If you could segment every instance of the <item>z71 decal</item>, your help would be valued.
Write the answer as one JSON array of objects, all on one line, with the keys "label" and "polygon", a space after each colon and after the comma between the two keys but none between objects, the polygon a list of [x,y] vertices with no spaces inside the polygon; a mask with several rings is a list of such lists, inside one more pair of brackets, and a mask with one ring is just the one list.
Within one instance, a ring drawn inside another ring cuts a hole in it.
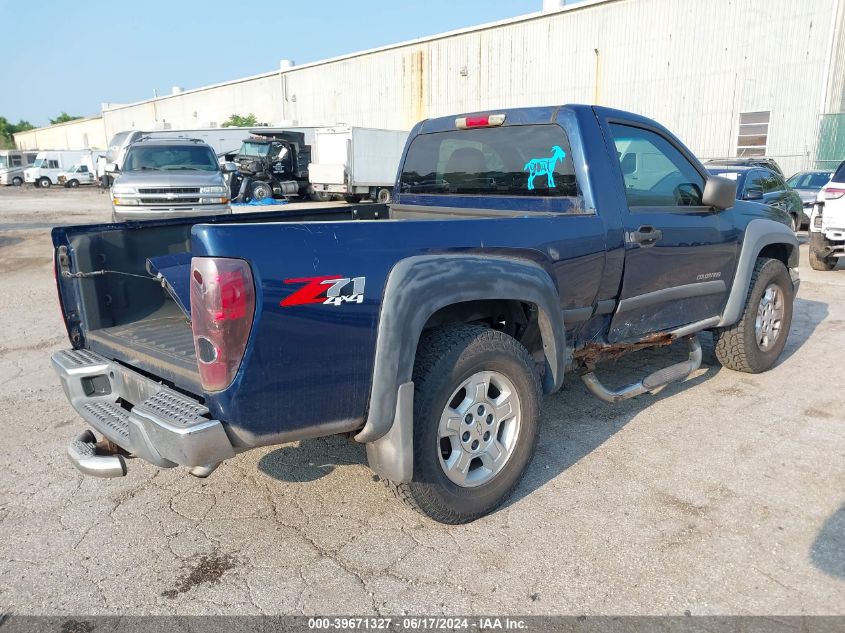
[{"label": "z71 decal", "polygon": [[305,284],[279,303],[281,307],[286,307],[314,304],[319,304],[339,306],[345,303],[363,303],[366,277],[347,278],[333,275],[320,277],[287,279],[284,284]]}]

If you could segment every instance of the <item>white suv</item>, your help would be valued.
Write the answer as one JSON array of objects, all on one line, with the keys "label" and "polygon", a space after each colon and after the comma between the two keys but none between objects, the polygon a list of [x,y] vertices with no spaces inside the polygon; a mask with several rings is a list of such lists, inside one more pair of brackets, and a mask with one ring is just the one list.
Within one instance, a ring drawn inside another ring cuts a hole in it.
[{"label": "white suv", "polygon": [[810,238],[809,253],[809,258],[811,266],[814,270],[829,271],[835,268],[840,257],[845,257],[845,161],[837,169],[830,181],[820,190],[810,218],[809,234]]}]

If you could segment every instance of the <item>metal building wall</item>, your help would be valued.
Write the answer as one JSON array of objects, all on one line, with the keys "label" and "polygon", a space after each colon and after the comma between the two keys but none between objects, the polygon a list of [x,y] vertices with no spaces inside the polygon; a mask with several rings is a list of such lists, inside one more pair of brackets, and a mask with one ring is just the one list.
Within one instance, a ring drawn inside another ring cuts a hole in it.
[{"label": "metal building wall", "polygon": [[193,90],[125,106],[120,106],[104,111],[105,129],[109,138],[116,132],[134,129],[147,130],[169,128],[199,128],[218,127],[233,114],[245,115],[253,113],[259,122],[272,123],[280,119],[280,77],[278,73],[271,73],[234,82],[230,82],[197,90]]},{"label": "metal building wall", "polygon": [[572,102],[592,103],[632,110],[659,120],[673,130],[702,158],[734,155],[740,112],[771,111],[767,154],[776,157],[787,172],[813,164],[820,113],[845,100],[845,36],[841,35],[845,0],[587,0],[555,12],[542,13],[303,66],[106,110],[103,114],[106,137],[123,129],[188,128],[221,124],[229,115],[255,113],[261,122],[307,126],[350,125],[408,129],[419,119],[465,111]]},{"label": "metal building wall", "polygon": [[14,134],[15,145],[20,149],[69,149],[73,150],[92,149],[105,149],[107,141],[102,116],[97,116]]},{"label": "metal building wall", "polygon": [[787,172],[809,165],[814,149],[822,86],[828,81],[826,64],[831,30],[837,20],[837,0],[695,0],[619,0],[572,8],[557,13],[329,63],[294,69],[286,75],[287,113],[304,126],[334,122],[370,126],[408,128],[418,119],[463,111],[541,104],[585,102],[632,110],[655,118],[674,130],[702,157],[733,156],[740,112],[771,110],[768,154],[777,157]]}]

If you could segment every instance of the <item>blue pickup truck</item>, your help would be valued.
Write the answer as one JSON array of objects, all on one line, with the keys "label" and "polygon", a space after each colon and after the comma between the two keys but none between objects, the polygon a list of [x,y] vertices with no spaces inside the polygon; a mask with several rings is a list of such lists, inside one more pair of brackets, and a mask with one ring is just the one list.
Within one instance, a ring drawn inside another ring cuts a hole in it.
[{"label": "blue pickup truck", "polygon": [[[517,485],[534,452],[542,396],[559,391],[566,376],[580,379],[600,400],[615,402],[658,390],[695,372],[703,357],[696,333],[711,330],[719,363],[737,371],[762,372],[774,365],[787,340],[798,281],[798,243],[784,211],[735,198],[735,182],[710,175],[686,147],[659,123],[627,112],[581,105],[513,109],[424,120],[415,126],[404,149],[391,205],[343,205],[322,209],[55,228],[52,234],[58,292],[72,348],[51,357],[70,403],[90,427],[68,444],[69,460],[86,474],[108,477],[125,475],[130,455],[163,467],[186,466],[194,476],[208,476],[221,462],[247,449],[342,433],[365,445],[370,467],[412,506],[440,522],[465,523],[494,510]],[[680,340],[689,344],[689,358],[617,390],[604,386],[594,368],[600,359]]]}]

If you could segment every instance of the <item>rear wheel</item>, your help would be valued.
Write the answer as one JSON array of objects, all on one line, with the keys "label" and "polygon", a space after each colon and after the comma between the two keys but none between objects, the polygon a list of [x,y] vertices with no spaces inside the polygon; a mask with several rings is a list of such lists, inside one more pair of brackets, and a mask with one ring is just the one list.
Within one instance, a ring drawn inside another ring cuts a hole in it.
[{"label": "rear wheel", "polygon": [[794,290],[787,268],[781,261],[768,258],[758,258],[754,269],[744,310],[738,322],[732,326],[714,331],[715,354],[720,363],[727,368],[748,373],[759,373],[770,369],[783,351],[791,324],[793,308]]},{"label": "rear wheel", "polygon": [[532,359],[525,348],[513,338],[501,332],[477,326],[457,325],[437,329],[425,335],[419,345],[414,374],[414,474],[412,483],[391,484],[396,495],[417,510],[442,523],[458,524],[472,521],[492,511],[508,497],[523,475],[533,454],[537,435],[541,390]]},{"label": "rear wheel", "polygon": [[821,253],[825,247],[825,239],[823,234],[816,232],[811,232],[809,243],[809,262],[812,269],[819,271],[833,271],[836,267],[838,258],[829,256],[825,257]]},{"label": "rear wheel", "polygon": [[312,191],[309,198],[313,201],[322,202],[326,202],[331,200],[331,194],[327,192],[321,191]]},{"label": "rear wheel", "polygon": [[360,203],[362,199],[362,195],[345,195],[344,200],[349,203],[354,204]]},{"label": "rear wheel", "polygon": [[46,177],[43,177],[38,180],[39,187],[44,188],[49,188],[53,185],[50,179]]},{"label": "rear wheel", "polygon": [[386,188],[380,188],[377,193],[376,198],[376,202],[382,204],[387,204],[391,201],[392,197],[392,193],[390,189]]},{"label": "rear wheel", "polygon": [[16,176],[12,178],[12,182],[11,184],[16,187],[18,187],[22,186],[24,181],[23,180],[20,176]]}]

